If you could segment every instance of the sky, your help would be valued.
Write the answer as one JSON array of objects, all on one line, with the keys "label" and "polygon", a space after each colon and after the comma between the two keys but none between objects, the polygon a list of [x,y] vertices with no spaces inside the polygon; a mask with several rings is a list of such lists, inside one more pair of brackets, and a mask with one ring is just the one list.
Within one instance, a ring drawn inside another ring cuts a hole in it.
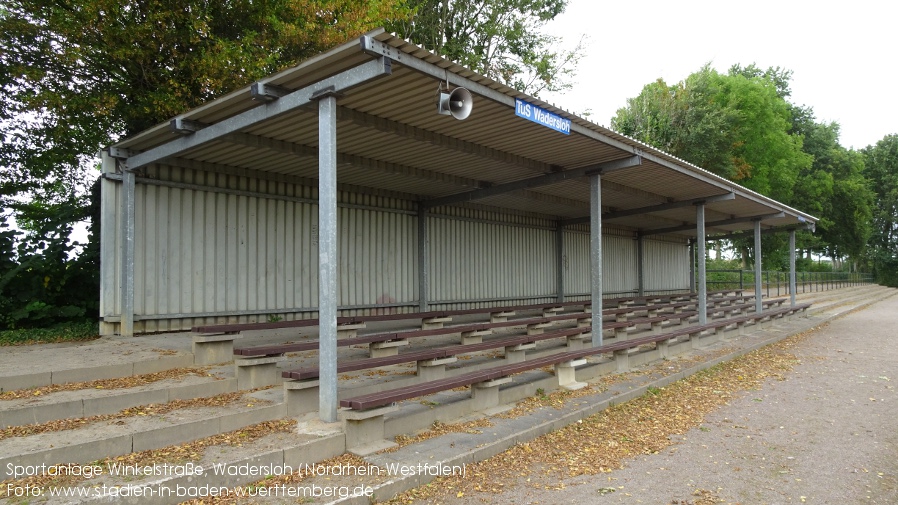
[{"label": "sky", "polygon": [[841,127],[840,143],[847,148],[862,149],[889,134],[898,134],[898,9],[898,3],[889,0],[838,2],[793,0],[738,2],[699,0],[633,0],[627,1],[569,0],[566,11],[546,26],[546,32],[563,37],[563,47],[572,48],[583,34],[587,35],[585,54],[578,66],[573,89],[562,93],[543,93],[540,98],[577,115],[589,110],[591,122],[606,126],[628,98],[636,97],[645,85],[660,78],[670,85],[681,81],[707,63],[723,74],[734,64],[745,66],[754,63],[760,68],[779,67],[793,71],[790,102],[812,107],[818,122],[837,122]]}]

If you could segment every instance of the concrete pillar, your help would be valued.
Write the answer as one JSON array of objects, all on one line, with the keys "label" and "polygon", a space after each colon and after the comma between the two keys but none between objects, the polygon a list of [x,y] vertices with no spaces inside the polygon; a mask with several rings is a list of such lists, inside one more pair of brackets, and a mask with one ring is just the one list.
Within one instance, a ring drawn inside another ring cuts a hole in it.
[{"label": "concrete pillar", "polygon": [[698,203],[696,207],[697,233],[696,242],[696,263],[698,271],[697,287],[698,291],[698,316],[700,325],[707,324],[707,288],[706,275],[705,252],[705,226],[704,203]]},{"label": "concrete pillar", "polygon": [[556,234],[556,287],[557,295],[556,299],[558,303],[563,303],[565,299],[564,272],[564,228],[560,221],[557,223]]},{"label": "concrete pillar", "polygon": [[337,180],[336,97],[331,95],[319,99],[319,216],[318,230],[319,262],[319,368],[320,372],[319,401],[319,416],[323,422],[336,422],[338,405],[337,390],[337,318],[338,286],[337,207]]},{"label": "concrete pillar", "polygon": [[696,293],[696,278],[695,280],[696,273],[695,268],[696,264],[695,245],[695,241],[690,239],[689,244],[689,256],[690,260],[689,277],[689,288],[691,293]]},{"label": "concrete pillar", "polygon": [[761,224],[759,219],[754,221],[754,244],[756,256],[755,259],[755,309],[757,313],[763,312],[762,287],[762,281],[761,277],[762,273],[762,262],[761,239]]},{"label": "concrete pillar", "polygon": [[794,307],[796,304],[796,243],[795,245],[796,238],[796,234],[795,230],[790,230],[789,235],[789,242],[790,254],[789,259],[790,265],[789,280],[790,302],[790,306]]},{"label": "concrete pillar", "polygon": [[644,236],[641,234],[637,234],[637,260],[638,296],[645,296],[644,283]]},{"label": "concrete pillar", "polygon": [[427,218],[427,209],[421,205],[418,210],[418,247],[418,273],[419,295],[419,311],[424,312],[428,310],[429,280],[429,242]]},{"label": "concrete pillar", "polygon": [[135,183],[136,177],[133,171],[125,169],[123,173],[122,196],[122,239],[121,310],[120,335],[129,337],[134,335],[134,251],[135,229]]},{"label": "concrete pillar", "polygon": [[[100,182],[102,195],[101,199],[100,234],[100,263],[105,266],[114,265],[118,255],[117,240],[119,236],[121,225],[117,230],[116,226],[117,216],[120,211],[116,204],[117,199],[116,194],[119,190],[118,182],[105,176],[115,176],[118,172],[117,168],[118,164],[117,160],[111,156],[108,150],[101,151],[103,177]],[[116,303],[121,301],[119,297],[119,285],[116,281],[117,276],[113,269],[100,267],[100,290],[99,297],[100,307],[99,314],[101,318],[100,327],[100,335],[105,336],[114,334],[120,330],[120,324],[106,321],[105,317],[117,315]]]},{"label": "concrete pillar", "polygon": [[602,210],[601,201],[601,174],[590,175],[590,189],[591,193],[590,204],[590,250],[592,317],[592,343],[594,347],[602,346],[602,327],[603,323],[602,314],[603,305],[602,300],[603,289],[602,282],[602,240],[601,217]]}]

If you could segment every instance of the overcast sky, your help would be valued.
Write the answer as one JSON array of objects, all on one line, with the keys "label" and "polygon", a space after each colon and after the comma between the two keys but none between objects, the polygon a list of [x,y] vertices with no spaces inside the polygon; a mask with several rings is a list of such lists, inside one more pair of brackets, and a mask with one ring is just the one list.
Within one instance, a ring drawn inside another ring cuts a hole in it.
[{"label": "overcast sky", "polygon": [[547,26],[547,31],[560,35],[573,47],[580,35],[587,34],[585,57],[580,61],[574,89],[563,94],[544,94],[541,98],[575,114],[591,110],[590,121],[607,126],[617,109],[626,105],[626,100],[639,94],[644,85],[661,77],[669,84],[677,83],[709,62],[719,72],[725,73],[732,64],[756,64],[760,69],[779,66],[793,71],[791,103],[813,107],[818,121],[835,121],[841,125],[841,145],[861,149],[890,134],[898,134],[898,3],[889,0],[837,2],[782,0],[757,0],[737,3],[718,0],[632,0],[628,2],[570,0],[566,12]]}]

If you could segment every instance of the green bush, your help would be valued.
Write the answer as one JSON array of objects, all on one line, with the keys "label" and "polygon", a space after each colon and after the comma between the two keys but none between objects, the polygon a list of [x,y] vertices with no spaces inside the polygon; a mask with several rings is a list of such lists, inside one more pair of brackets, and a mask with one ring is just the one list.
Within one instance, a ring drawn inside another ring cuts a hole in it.
[{"label": "green bush", "polygon": [[61,324],[51,328],[33,328],[17,329],[0,331],[0,346],[23,345],[45,343],[92,340],[98,338],[98,324],[94,322],[82,322]]},{"label": "green bush", "polygon": [[[86,320],[98,318],[99,308],[99,247],[98,243],[99,217],[98,213],[99,185],[95,184],[92,192],[91,205],[85,208],[73,203],[50,205],[34,202],[27,204],[29,218],[17,216],[19,226],[23,231],[11,227],[7,221],[11,214],[0,210],[0,331],[36,328],[55,328],[63,324],[79,323]],[[70,241],[72,223],[91,216],[89,242],[78,252],[79,245]]]}]

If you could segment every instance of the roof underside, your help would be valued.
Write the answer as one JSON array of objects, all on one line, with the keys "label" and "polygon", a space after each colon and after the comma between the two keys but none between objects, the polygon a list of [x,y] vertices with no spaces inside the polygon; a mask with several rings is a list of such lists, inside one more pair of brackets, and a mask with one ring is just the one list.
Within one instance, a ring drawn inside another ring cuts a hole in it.
[{"label": "roof underside", "polygon": [[[582,222],[589,214],[590,186],[583,169],[574,176],[549,179],[550,175],[639,156],[639,164],[602,173],[602,203],[607,223],[643,232],[695,236],[696,211],[690,202],[733,193],[731,198],[706,203],[705,214],[709,236],[751,229],[759,217],[763,228],[804,227],[816,219],[643,144],[572,115],[477,74],[380,30],[261,81],[286,92],[313,88],[323,80],[380,61],[377,56],[387,55],[390,73],[338,91],[337,130],[338,180],[343,184],[407,195],[429,207],[437,199],[447,200],[446,205],[464,205],[464,200],[509,210],[538,214],[564,222]],[[201,142],[187,142],[193,134],[176,133],[165,123],[115,145],[129,170],[142,168],[135,157],[162,153],[155,162],[177,164],[200,162],[208,169],[231,167],[316,179],[318,172],[318,110],[314,101],[276,115],[266,115],[266,102],[254,100],[248,87],[179,116],[210,131],[216,128],[221,133]],[[466,86],[474,95],[473,113],[464,122],[436,113],[437,89],[447,79],[452,86]],[[570,136],[516,116],[513,105],[516,97],[572,120]],[[228,122],[259,111],[262,119],[231,128]],[[450,197],[493,187],[492,193],[454,198]]]}]

